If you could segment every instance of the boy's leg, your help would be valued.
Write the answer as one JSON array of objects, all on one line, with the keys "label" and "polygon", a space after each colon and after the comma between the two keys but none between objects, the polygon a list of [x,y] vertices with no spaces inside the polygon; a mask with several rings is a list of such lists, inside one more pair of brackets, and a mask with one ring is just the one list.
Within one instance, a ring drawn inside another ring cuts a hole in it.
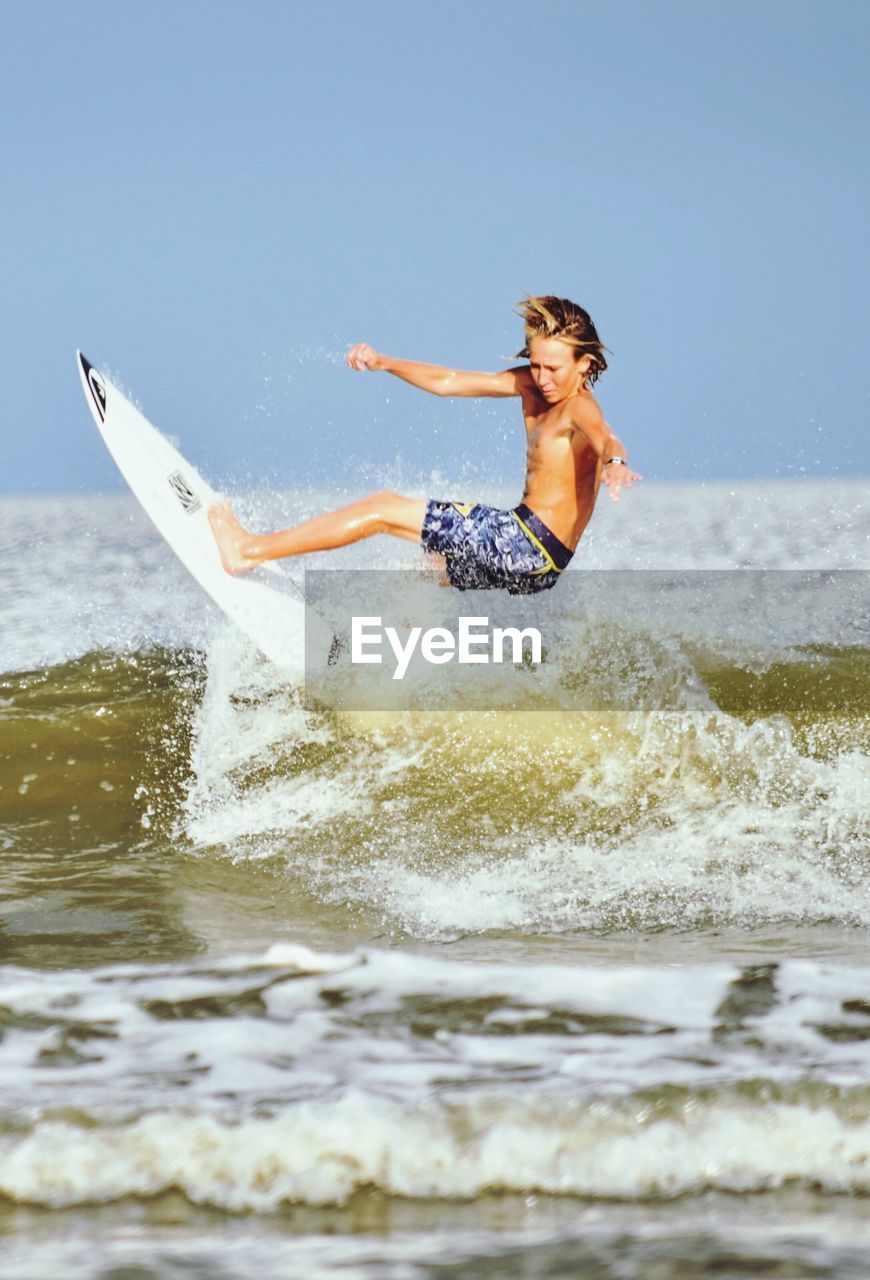
[{"label": "boy's leg", "polygon": [[383,532],[419,543],[427,500],[407,498],[390,491],[383,491],[285,530],[261,535],[251,534],[236,518],[228,501],[215,505],[208,514],[225,569],[231,573],[241,573],[266,560],[331,549]]}]

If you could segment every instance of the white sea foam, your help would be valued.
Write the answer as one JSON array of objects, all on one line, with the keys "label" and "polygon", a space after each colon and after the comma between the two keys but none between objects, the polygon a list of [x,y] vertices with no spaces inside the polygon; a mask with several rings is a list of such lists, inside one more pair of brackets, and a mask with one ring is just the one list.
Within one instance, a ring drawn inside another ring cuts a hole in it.
[{"label": "white sea foam", "polygon": [[755,1106],[737,1096],[685,1099],[681,1106],[656,1109],[638,1098],[615,1104],[527,1092],[524,1098],[509,1101],[484,1095],[448,1103],[425,1099],[412,1109],[352,1093],[330,1105],[299,1104],[289,1114],[228,1124],[214,1118],[176,1113],[151,1115],[124,1127],[86,1128],[45,1120],[24,1137],[0,1137],[0,1193],[14,1200],[56,1207],[135,1196],[151,1196],[176,1186],[192,1201],[238,1212],[268,1212],[288,1201],[316,1205],[343,1202],[358,1189],[371,1186],[398,1197],[472,1198],[488,1190],[632,1199],[680,1195],[712,1189],[740,1192],[771,1190],[791,1183],[810,1184],[831,1192],[860,1193],[870,1191],[870,1127],[865,1096],[859,1109],[845,1098],[842,1107],[771,1101]]},{"label": "white sea foam", "polygon": [[0,1088],[9,1117],[66,1106],[116,1120],[183,1105],[223,1119],[241,1118],[300,1102],[325,1103],[354,1090],[412,1107],[434,1092],[500,1089],[507,1105],[520,1105],[530,1087],[621,1095],[667,1087],[698,1089],[763,1079],[780,1088],[857,1088],[866,1084],[870,1053],[865,996],[870,970],[796,961],[749,972],[731,964],[590,967],[573,964],[489,964],[447,961],[400,952],[323,953],[281,943],[260,958],[236,958],[208,966],[121,967],[82,974],[3,970],[7,1033],[0,1045]]},{"label": "white sea foam", "polygon": [[270,1211],[287,1199],[314,1205],[344,1201],[362,1186],[410,1197],[470,1197],[492,1190],[639,1199],[705,1190],[756,1191],[796,1183],[845,1192],[870,1191],[870,1104],[866,993],[870,969],[797,961],[745,969],[730,963],[669,966],[469,963],[387,951],[321,953],[292,944],[277,944],[264,954],[204,965],[120,966],[87,973],[2,971],[6,1030],[0,1046],[0,1095],[5,1099],[0,1150],[0,1196],[53,1207],[182,1189],[192,1201],[234,1211]]},{"label": "white sea foam", "polygon": [[[272,674],[235,649],[231,659],[213,647],[206,695],[196,718],[194,774],[183,813],[184,831],[196,844],[225,849],[233,859],[270,859],[327,902],[357,904],[419,937],[434,938],[490,929],[555,930],[604,927],[691,927],[710,922],[749,925],[778,920],[870,924],[870,901],[865,888],[867,756],[847,746],[815,756],[799,748],[786,717],[765,717],[749,724],[716,708],[701,681],[686,681],[684,654],[659,651],[657,671],[668,703],[669,663],[680,676],[680,705],[620,715],[588,714],[512,717],[490,712],[381,720],[322,718],[271,687]],[[319,763],[301,766],[301,751],[312,742],[324,749]]]}]

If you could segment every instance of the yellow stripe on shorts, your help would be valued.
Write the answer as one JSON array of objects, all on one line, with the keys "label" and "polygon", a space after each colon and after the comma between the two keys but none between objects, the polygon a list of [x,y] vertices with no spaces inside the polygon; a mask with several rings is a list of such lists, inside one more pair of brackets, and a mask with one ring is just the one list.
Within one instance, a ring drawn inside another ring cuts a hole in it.
[{"label": "yellow stripe on shorts", "polygon": [[513,510],[511,514],[531,541],[537,546],[544,556],[549,566],[532,572],[539,573],[548,571],[548,567],[558,573],[562,572],[553,560],[546,548],[522,520]]}]

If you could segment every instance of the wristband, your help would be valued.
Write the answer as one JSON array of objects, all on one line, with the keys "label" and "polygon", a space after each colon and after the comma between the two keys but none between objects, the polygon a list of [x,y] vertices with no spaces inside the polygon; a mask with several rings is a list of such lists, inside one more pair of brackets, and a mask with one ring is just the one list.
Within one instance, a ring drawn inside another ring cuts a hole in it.
[{"label": "wristband", "polygon": [[614,456],[603,462],[603,466],[608,466],[612,464],[619,464],[623,466],[628,466],[626,461],[623,457]]}]

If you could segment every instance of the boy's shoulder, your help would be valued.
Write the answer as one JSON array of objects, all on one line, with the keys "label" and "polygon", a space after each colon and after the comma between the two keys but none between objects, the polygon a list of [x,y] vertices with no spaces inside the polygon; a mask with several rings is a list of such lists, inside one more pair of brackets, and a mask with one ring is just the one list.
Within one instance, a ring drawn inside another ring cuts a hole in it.
[{"label": "boy's shoulder", "polygon": [[603,422],[603,413],[596,399],[588,389],[582,389],[567,402],[573,420],[577,426],[582,427]]}]

